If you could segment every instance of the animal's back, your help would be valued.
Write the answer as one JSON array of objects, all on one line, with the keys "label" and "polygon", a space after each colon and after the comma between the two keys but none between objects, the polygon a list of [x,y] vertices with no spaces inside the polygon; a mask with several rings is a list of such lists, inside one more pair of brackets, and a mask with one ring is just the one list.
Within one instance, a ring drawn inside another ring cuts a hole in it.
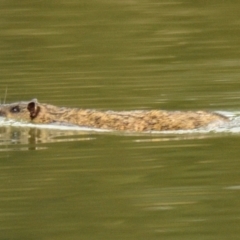
[{"label": "animal's back", "polygon": [[154,130],[158,131],[169,130],[181,130],[195,129],[206,126],[211,123],[229,121],[226,117],[213,112],[199,111],[188,111],[184,112],[180,111],[165,111],[161,110],[137,111],[101,111],[85,109],[57,107],[49,104],[41,104],[35,99],[29,102],[23,102],[1,105],[0,108],[0,115],[12,119],[28,121],[36,123],[51,123],[58,122],[67,123],[94,128],[97,128],[113,130],[138,131],[150,131]]},{"label": "animal's back", "polygon": [[163,111],[159,110],[143,111],[133,111],[119,112],[109,111],[103,112],[88,110],[79,110],[76,124],[85,126],[89,126],[97,128],[112,129],[118,130],[137,131],[149,131],[154,130],[158,131],[169,130],[181,130],[193,129],[203,127],[213,122],[226,121],[227,118],[219,114],[202,111],[189,111],[185,112],[177,111]]}]

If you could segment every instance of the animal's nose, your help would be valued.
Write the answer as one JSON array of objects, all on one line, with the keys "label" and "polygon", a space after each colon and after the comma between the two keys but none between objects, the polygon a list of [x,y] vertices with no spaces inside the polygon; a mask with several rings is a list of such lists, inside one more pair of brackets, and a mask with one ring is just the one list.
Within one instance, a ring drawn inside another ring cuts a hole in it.
[{"label": "animal's nose", "polygon": [[1,106],[0,108],[0,116],[4,116],[4,111],[3,113]]}]

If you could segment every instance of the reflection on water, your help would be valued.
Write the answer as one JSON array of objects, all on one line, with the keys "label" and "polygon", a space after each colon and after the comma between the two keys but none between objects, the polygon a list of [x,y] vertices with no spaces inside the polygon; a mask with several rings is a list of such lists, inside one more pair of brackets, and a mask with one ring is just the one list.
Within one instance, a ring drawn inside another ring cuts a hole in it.
[{"label": "reflection on water", "polygon": [[45,129],[30,127],[20,127],[2,126],[0,129],[0,147],[0,151],[23,150],[39,150],[46,149],[46,146],[44,147],[37,146],[43,143],[63,142],[76,141],[87,141],[92,140],[95,138],[90,136],[86,133],[72,130],[62,130],[62,131],[54,129]]}]

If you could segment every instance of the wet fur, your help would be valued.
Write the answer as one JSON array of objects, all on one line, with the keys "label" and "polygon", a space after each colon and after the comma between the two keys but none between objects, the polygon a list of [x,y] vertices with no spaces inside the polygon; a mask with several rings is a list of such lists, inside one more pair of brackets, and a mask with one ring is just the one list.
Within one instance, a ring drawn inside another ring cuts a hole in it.
[{"label": "wet fur", "polygon": [[85,109],[58,107],[51,105],[42,103],[38,103],[36,99],[29,102],[22,102],[0,105],[0,115],[10,119],[14,119],[18,121],[24,121],[36,123],[45,123],[45,124],[57,122],[71,124],[93,128],[107,129],[112,130],[137,131],[135,132],[144,131],[150,131],[154,130],[158,131],[169,130],[187,130],[201,128],[213,123],[228,121],[227,117],[213,112],[199,111],[188,111],[184,112],[180,111],[146,110],[132,111],[101,111]]}]

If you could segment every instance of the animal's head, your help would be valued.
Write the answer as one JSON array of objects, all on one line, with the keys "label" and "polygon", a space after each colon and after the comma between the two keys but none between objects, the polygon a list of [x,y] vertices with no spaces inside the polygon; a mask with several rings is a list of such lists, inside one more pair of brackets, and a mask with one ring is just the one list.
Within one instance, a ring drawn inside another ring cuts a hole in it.
[{"label": "animal's head", "polygon": [[7,104],[0,105],[0,116],[2,116],[11,119],[25,121],[33,121],[39,114],[41,110],[41,109],[37,100],[38,99],[32,99],[31,101],[27,102],[19,102],[15,103]]}]

